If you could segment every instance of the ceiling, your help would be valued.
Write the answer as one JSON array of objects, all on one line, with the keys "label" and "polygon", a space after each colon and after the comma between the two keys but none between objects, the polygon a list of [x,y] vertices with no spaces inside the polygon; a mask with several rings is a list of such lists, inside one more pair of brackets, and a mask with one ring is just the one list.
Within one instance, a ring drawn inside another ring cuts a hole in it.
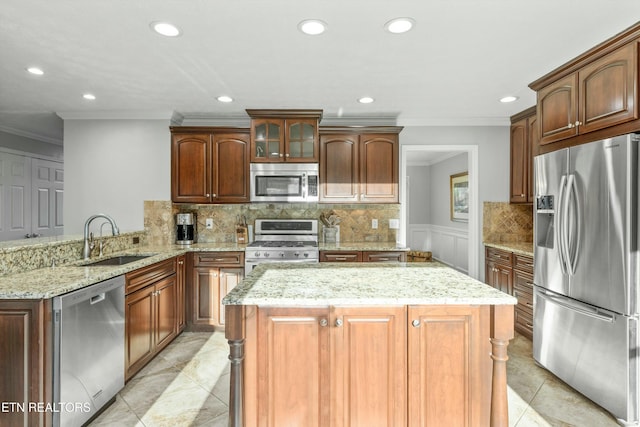
[{"label": "ceiling", "polygon": [[[354,122],[360,119],[382,124],[417,125],[507,125],[509,116],[535,104],[535,95],[526,85],[567,61],[640,20],[639,0],[393,0],[258,1],[166,0],[3,0],[0,15],[0,129],[60,144],[63,138],[62,117],[107,118],[177,116],[195,120],[245,118],[245,108],[308,108],[324,110],[323,123],[340,119]],[[403,16],[412,17],[417,24],[408,34],[388,34],[382,27],[388,20]],[[307,36],[297,30],[298,22],[313,17],[328,22],[328,30],[320,36]],[[151,21],[169,21],[182,28],[182,35],[173,39],[160,36],[149,30]],[[46,74],[35,77],[24,70],[30,66],[39,66]],[[520,97],[515,103],[503,104],[497,100],[507,94]],[[356,102],[362,96],[372,96],[376,102],[367,105]],[[222,93],[236,100],[226,104],[215,100]],[[81,97],[87,91],[98,98],[89,102]]]}]

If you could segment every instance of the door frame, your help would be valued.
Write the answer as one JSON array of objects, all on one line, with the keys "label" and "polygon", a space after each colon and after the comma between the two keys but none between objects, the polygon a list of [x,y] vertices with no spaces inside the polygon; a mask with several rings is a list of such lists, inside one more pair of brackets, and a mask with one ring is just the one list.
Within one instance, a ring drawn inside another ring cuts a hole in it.
[{"label": "door frame", "polygon": [[468,275],[480,280],[479,272],[480,236],[480,217],[481,213],[479,207],[478,162],[478,145],[401,145],[400,167],[401,166],[399,185],[400,185],[400,213],[401,219],[398,239],[398,243],[406,247],[407,237],[408,211],[406,186],[407,178],[407,160],[412,153],[430,151],[464,153],[468,153],[469,195],[468,246]]}]

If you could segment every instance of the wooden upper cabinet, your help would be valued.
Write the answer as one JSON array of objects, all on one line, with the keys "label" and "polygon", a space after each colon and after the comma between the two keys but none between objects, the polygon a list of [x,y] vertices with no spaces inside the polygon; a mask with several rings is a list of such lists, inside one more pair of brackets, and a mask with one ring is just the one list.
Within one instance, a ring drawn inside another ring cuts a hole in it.
[{"label": "wooden upper cabinet", "polygon": [[178,203],[242,203],[249,202],[249,145],[250,141],[248,129],[222,128],[172,128],[172,201]]},{"label": "wooden upper cabinet", "polygon": [[398,186],[399,143],[398,135],[374,134],[366,134],[361,136],[360,145],[360,164],[361,202],[386,203],[399,203]]},{"label": "wooden upper cabinet", "polygon": [[532,147],[535,142],[537,134],[535,130],[536,122],[536,108],[535,106],[511,117],[512,122],[510,130],[510,203],[532,203],[534,198],[533,193],[533,164]]},{"label": "wooden upper cabinet", "polygon": [[577,128],[575,125],[577,118],[576,108],[577,104],[577,75],[574,74],[558,81],[546,87],[538,92],[538,105],[540,133],[540,139],[539,143],[543,145],[573,136],[577,134]]},{"label": "wooden upper cabinet", "polygon": [[[320,201],[334,203],[399,203],[398,185],[399,141],[398,134],[402,127],[373,128],[361,128],[333,127],[321,129],[320,144]],[[367,133],[372,130],[380,131],[375,133]]]},{"label": "wooden upper cabinet", "polygon": [[355,202],[359,200],[359,135],[322,135],[320,138],[321,153],[320,168],[320,179],[321,187],[320,196],[320,201],[343,202]]},{"label": "wooden upper cabinet", "polygon": [[635,101],[637,89],[636,84],[638,76],[637,42],[626,46],[584,67],[579,73],[580,100],[579,107],[579,132],[584,133],[594,131],[606,127],[638,118],[638,109]]},{"label": "wooden upper cabinet", "polygon": [[250,197],[249,158],[249,135],[245,133],[226,133],[218,134],[214,133],[212,142],[213,146],[212,197],[212,201],[220,203],[241,203],[248,202]]},{"label": "wooden upper cabinet", "polygon": [[534,147],[534,154],[540,154],[557,149],[640,130],[638,107],[639,84],[638,63],[638,47],[640,43],[640,23],[598,45],[529,85],[537,94],[537,111],[539,147]]},{"label": "wooden upper cabinet", "polygon": [[319,159],[319,151],[318,124],[322,114],[322,110],[259,110],[247,109],[247,113],[251,116],[251,137],[250,162],[283,162],[316,163]]},{"label": "wooden upper cabinet", "polygon": [[211,179],[210,154],[210,147],[211,135],[206,133],[200,134],[172,134],[172,157],[171,161],[172,171],[172,202],[206,203],[210,201],[210,183]]}]

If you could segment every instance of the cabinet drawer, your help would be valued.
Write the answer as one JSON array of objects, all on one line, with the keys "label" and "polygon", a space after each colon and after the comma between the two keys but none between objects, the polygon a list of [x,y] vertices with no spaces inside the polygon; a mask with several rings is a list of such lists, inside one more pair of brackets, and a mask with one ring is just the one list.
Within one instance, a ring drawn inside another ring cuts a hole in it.
[{"label": "cabinet drawer", "polygon": [[530,339],[534,338],[533,337],[533,315],[521,309],[518,305],[515,310],[515,330]]},{"label": "cabinet drawer", "polygon": [[176,273],[176,258],[174,257],[133,271],[125,275],[126,281],[126,294],[133,292],[157,281]]},{"label": "cabinet drawer", "polygon": [[486,251],[485,255],[486,259],[498,263],[511,267],[513,259],[513,253],[497,249],[496,248],[486,247]]},{"label": "cabinet drawer", "polygon": [[528,256],[522,255],[514,254],[514,268],[526,272],[533,274],[533,270],[534,266],[533,262],[533,258]]},{"label": "cabinet drawer", "polygon": [[198,267],[221,266],[244,266],[244,252],[202,252],[200,253],[194,253],[194,266]]},{"label": "cabinet drawer", "polygon": [[402,251],[392,251],[388,252],[376,251],[364,251],[363,254],[363,262],[406,262],[406,252]]},{"label": "cabinet drawer", "polygon": [[358,251],[320,251],[320,262],[362,262],[362,252]]}]

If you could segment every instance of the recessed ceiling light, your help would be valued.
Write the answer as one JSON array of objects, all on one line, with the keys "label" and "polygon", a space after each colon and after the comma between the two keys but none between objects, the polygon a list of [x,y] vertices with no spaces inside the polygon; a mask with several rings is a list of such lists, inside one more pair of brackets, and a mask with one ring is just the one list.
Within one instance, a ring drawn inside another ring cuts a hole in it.
[{"label": "recessed ceiling light", "polygon": [[310,19],[308,20],[301,21],[298,25],[299,30],[308,35],[319,35],[325,32],[327,25],[326,23],[320,20],[316,19]]},{"label": "recessed ceiling light", "polygon": [[515,96],[506,96],[502,98],[501,97],[500,102],[504,103],[508,103],[516,101],[519,98]]},{"label": "recessed ceiling light", "polygon": [[153,22],[149,25],[155,32],[161,35],[169,37],[175,37],[180,35],[181,33],[180,29],[174,25],[166,22]]},{"label": "recessed ceiling light", "polygon": [[94,95],[90,93],[85,93],[87,94],[83,94],[83,98],[87,100],[94,100],[96,99],[95,95]]},{"label": "recessed ceiling light", "polygon": [[229,103],[233,101],[233,98],[229,97],[231,96],[222,95],[220,96],[218,96],[217,99],[220,102],[225,103]]},{"label": "recessed ceiling light", "polygon": [[366,104],[374,102],[374,99],[371,97],[363,97],[359,99],[358,98],[358,102],[364,104]]},{"label": "recessed ceiling light", "polygon": [[42,75],[44,74],[43,70],[37,67],[30,67],[26,69],[29,73],[36,75]]},{"label": "recessed ceiling light", "polygon": [[384,27],[388,31],[392,33],[397,34],[408,32],[414,26],[415,22],[412,18],[408,18],[396,18],[387,22]]}]

